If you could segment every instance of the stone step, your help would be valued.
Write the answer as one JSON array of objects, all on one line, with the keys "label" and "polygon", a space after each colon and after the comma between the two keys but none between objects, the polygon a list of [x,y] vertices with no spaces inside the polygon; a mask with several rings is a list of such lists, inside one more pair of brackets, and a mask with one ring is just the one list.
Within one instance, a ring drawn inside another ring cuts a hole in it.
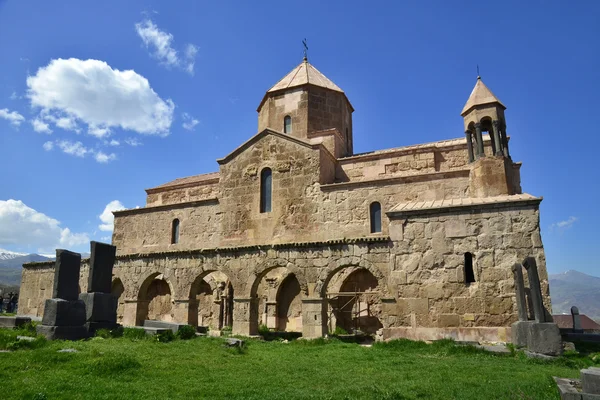
[{"label": "stone step", "polygon": [[167,331],[171,330],[170,328],[166,328],[142,326],[137,326],[134,328],[144,329],[147,335],[154,335],[166,332]]},{"label": "stone step", "polygon": [[26,324],[31,322],[31,318],[27,317],[15,316],[0,316],[0,327],[5,327],[10,328],[19,327]]},{"label": "stone step", "polygon": [[149,320],[145,320],[143,324],[143,327],[169,329],[173,331],[173,333],[177,333],[180,327],[187,325],[185,324],[181,324],[162,321]]}]

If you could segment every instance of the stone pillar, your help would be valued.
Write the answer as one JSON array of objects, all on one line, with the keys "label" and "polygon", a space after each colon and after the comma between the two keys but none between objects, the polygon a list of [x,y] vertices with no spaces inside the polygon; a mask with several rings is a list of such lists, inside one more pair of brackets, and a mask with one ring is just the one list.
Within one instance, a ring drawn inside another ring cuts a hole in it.
[{"label": "stone pillar", "polygon": [[302,299],[302,337],[308,339],[322,337],[327,334],[326,319],[326,302],[324,298],[316,297],[318,298],[306,298]]},{"label": "stone pillar", "polygon": [[178,299],[173,301],[172,308],[173,322],[181,324],[188,324],[189,314],[189,307],[190,303],[189,299]]},{"label": "stone pillar", "polygon": [[523,265],[527,270],[534,312],[535,321],[539,323],[545,322],[545,314],[542,300],[541,287],[536,262],[534,257],[528,257],[524,260]]},{"label": "stone pillar", "polygon": [[528,321],[527,306],[522,268],[523,268],[521,264],[515,263],[512,268],[515,284],[515,289],[516,301],[518,312],[518,316],[520,321]]},{"label": "stone pillar", "polygon": [[510,157],[508,145],[508,139],[506,133],[506,129],[507,128],[503,127],[501,129],[501,139],[503,143],[503,150],[504,156],[508,158]]},{"label": "stone pillar", "polygon": [[125,299],[123,307],[123,315],[122,324],[125,326],[136,326],[137,308],[138,304],[137,300],[129,300]]},{"label": "stone pillar", "polygon": [[476,158],[484,157],[485,156],[482,136],[481,123],[476,123],[475,126],[476,133],[477,151],[477,156]]},{"label": "stone pillar", "polygon": [[277,302],[275,301],[266,301],[266,326],[270,329],[275,329],[275,331],[278,327],[277,308]]},{"label": "stone pillar", "polygon": [[503,143],[501,143],[500,134],[500,129],[499,127],[500,123],[498,120],[494,120],[492,124],[493,126],[493,138],[495,146],[496,151],[494,155],[499,156],[503,155]]},{"label": "stone pillar", "polygon": [[574,307],[571,307],[572,320],[573,324],[573,332],[576,333],[584,333],[581,322],[581,320],[578,308],[576,306],[572,306]]},{"label": "stone pillar", "polygon": [[470,163],[474,161],[474,156],[472,138],[472,133],[469,129],[465,131],[467,143],[468,155],[469,161]]},{"label": "stone pillar", "polygon": [[256,335],[258,332],[258,312],[257,305],[258,299],[246,298],[234,298],[233,315],[233,320],[232,333],[236,335],[241,335],[245,336]]}]

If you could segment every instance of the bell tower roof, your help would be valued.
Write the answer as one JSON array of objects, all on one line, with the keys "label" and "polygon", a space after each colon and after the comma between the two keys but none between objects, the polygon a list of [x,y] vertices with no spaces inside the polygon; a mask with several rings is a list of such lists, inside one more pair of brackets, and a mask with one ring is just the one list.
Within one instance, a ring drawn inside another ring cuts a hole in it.
[{"label": "bell tower roof", "polygon": [[477,106],[496,103],[500,105],[503,109],[507,109],[504,105],[491,91],[483,82],[479,76],[475,85],[461,113],[462,116],[464,116],[473,108]]},{"label": "bell tower roof", "polygon": [[325,76],[312,65],[305,58],[302,62],[266,92],[268,93],[309,84],[344,93],[339,87]]}]

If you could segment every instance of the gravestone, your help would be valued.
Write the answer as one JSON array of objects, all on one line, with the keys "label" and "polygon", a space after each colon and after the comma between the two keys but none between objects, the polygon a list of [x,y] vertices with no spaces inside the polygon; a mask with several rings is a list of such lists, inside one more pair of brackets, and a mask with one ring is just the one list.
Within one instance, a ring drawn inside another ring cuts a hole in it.
[{"label": "gravestone", "polygon": [[79,299],[85,303],[86,315],[86,326],[90,334],[94,334],[99,329],[114,329],[118,327],[117,320],[117,314],[118,298],[111,293],[112,275],[116,254],[116,247],[108,244],[93,241],[90,243],[91,249],[90,264],[88,280],[88,292],[79,295]]},{"label": "gravestone", "polygon": [[87,330],[85,326],[85,306],[84,302],[78,299],[78,289],[81,260],[80,254],[57,248],[56,253],[55,273],[53,291],[53,298],[46,299],[42,324],[36,327],[37,332],[43,335],[49,340],[57,339],[76,340],[88,337]]},{"label": "gravestone", "polygon": [[[550,318],[543,305],[541,287],[536,262],[533,257],[527,257],[522,264],[516,264],[512,267],[515,283],[515,291],[519,320],[511,325],[511,330],[512,342],[519,347],[526,347],[529,352],[551,356],[556,356],[561,355],[563,350],[561,337],[559,328]],[[522,267],[527,270],[531,303],[528,308],[532,308],[534,320],[528,320],[530,313],[527,312],[526,290],[522,272]]]},{"label": "gravestone", "polygon": [[571,307],[572,321],[572,328],[574,333],[584,333],[581,322],[581,319],[578,308],[576,306],[572,306],[574,307]]}]

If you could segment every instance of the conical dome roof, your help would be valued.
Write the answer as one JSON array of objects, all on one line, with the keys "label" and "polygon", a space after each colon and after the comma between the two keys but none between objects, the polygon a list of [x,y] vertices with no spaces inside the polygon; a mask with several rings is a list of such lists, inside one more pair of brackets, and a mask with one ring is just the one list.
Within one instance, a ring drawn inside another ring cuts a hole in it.
[{"label": "conical dome roof", "polygon": [[334,83],[319,71],[305,59],[301,63],[290,72],[267,91],[267,93],[304,85],[309,84],[344,93],[342,89],[341,89]]},{"label": "conical dome roof", "polygon": [[491,91],[483,82],[479,76],[476,83],[472,91],[470,96],[465,105],[461,113],[462,117],[475,106],[494,103],[498,103],[502,108],[507,109],[504,105]]}]

